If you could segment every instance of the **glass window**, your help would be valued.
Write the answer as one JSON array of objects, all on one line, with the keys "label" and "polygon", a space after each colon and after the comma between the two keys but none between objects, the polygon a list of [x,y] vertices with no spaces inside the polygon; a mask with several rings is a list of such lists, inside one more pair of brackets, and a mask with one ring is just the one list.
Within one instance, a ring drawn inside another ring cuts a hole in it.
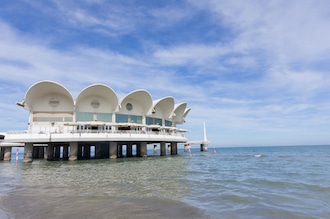
[{"label": "glass window", "polygon": [[146,124],[149,125],[153,124],[153,118],[149,117],[146,117]]},{"label": "glass window", "polygon": [[149,125],[162,125],[162,119],[158,118],[148,117],[146,117],[146,124]]},{"label": "glass window", "polygon": [[155,124],[160,125],[162,125],[162,119],[156,118],[155,119]]},{"label": "glass window", "polygon": [[131,122],[137,123],[138,124],[142,124],[142,116],[132,115],[129,117],[131,118]]},{"label": "glass window", "polygon": [[171,127],[172,126],[172,122],[167,120],[165,120],[165,126],[170,126]]},{"label": "glass window", "polygon": [[126,109],[129,111],[131,111],[133,109],[133,105],[131,103],[127,103],[126,105]]},{"label": "glass window", "polygon": [[119,123],[127,123],[128,121],[128,115],[122,114],[116,114],[116,122]]},{"label": "glass window", "polygon": [[97,113],[97,121],[110,122],[112,122],[112,114],[110,113]]},{"label": "glass window", "polygon": [[93,121],[93,113],[91,112],[77,112],[76,116],[76,120],[79,121]]}]

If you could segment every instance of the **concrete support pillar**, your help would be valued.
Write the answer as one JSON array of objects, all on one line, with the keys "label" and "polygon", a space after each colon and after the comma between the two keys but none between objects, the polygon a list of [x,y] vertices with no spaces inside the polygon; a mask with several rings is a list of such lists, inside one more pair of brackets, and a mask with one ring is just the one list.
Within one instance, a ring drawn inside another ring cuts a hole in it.
[{"label": "concrete support pillar", "polygon": [[40,147],[38,153],[39,151],[38,158],[44,158],[44,153],[45,149],[42,145],[42,147]]},{"label": "concrete support pillar", "polygon": [[32,157],[34,159],[39,157],[39,148],[41,147],[34,147]]},{"label": "concrete support pillar", "polygon": [[177,155],[177,142],[172,142],[171,145],[171,155]]},{"label": "concrete support pillar", "polygon": [[97,143],[95,145],[95,158],[99,159],[102,158],[102,149],[101,144]]},{"label": "concrete support pillar", "polygon": [[4,148],[2,147],[0,147],[0,160],[3,160],[4,156]]},{"label": "concrete support pillar", "polygon": [[77,155],[77,159],[82,159],[82,156],[83,146],[78,144]]},{"label": "concrete support pillar", "polygon": [[3,160],[6,161],[10,161],[11,159],[11,153],[12,147],[4,147],[4,151]]},{"label": "concrete support pillar", "polygon": [[56,146],[55,147],[54,158],[59,159],[60,157],[60,146],[58,145]]},{"label": "concrete support pillar", "polygon": [[140,157],[147,157],[147,143],[145,142],[141,142],[139,146],[140,146]]},{"label": "concrete support pillar", "polygon": [[117,142],[110,142],[109,145],[109,155],[110,159],[114,159],[117,158]]},{"label": "concrete support pillar", "polygon": [[139,157],[141,156],[141,150],[140,143],[136,143],[135,146],[136,144],[136,156]]},{"label": "concrete support pillar", "polygon": [[39,147],[41,146],[37,147],[34,147],[33,150],[33,159],[38,158],[44,158],[42,157],[44,156],[43,153],[41,157],[40,156],[40,152],[41,154],[40,150],[41,151],[43,147]]},{"label": "concrete support pillar", "polygon": [[107,143],[103,143],[105,142],[101,143],[102,153],[102,158],[105,159],[109,158],[110,157],[109,155],[110,153],[109,148],[109,144]]},{"label": "concrete support pillar", "polygon": [[34,161],[33,160],[33,143],[25,143],[24,148],[24,158],[23,162],[25,163]]},{"label": "concrete support pillar", "polygon": [[157,145],[155,144],[153,150],[155,155],[157,152]]},{"label": "concrete support pillar", "polygon": [[71,161],[75,161],[79,158],[77,157],[78,155],[78,143],[76,142],[72,142],[69,144],[70,148],[70,155],[69,160]]},{"label": "concrete support pillar", "polygon": [[88,159],[90,159],[90,145],[86,145],[85,147],[84,145],[84,151],[83,158]]},{"label": "concrete support pillar", "polygon": [[68,145],[64,145],[66,146],[63,146],[63,159],[67,160],[68,158]]},{"label": "concrete support pillar", "polygon": [[161,148],[160,152],[160,156],[165,156],[166,154],[166,143],[165,142],[161,142],[160,145],[160,150]]},{"label": "concrete support pillar", "polygon": [[133,156],[132,151],[132,143],[128,143],[127,146],[126,150],[127,154],[127,157],[132,157]]},{"label": "concrete support pillar", "polygon": [[117,147],[118,145],[117,153],[117,157],[122,157],[123,156],[122,153],[122,144],[118,144]]},{"label": "concrete support pillar", "polygon": [[46,154],[47,153],[46,159],[50,161],[54,160],[54,145],[50,144],[48,144],[47,150]]},{"label": "concrete support pillar", "polygon": [[208,149],[208,145],[206,144],[202,144],[200,145],[200,149],[203,153],[203,151],[207,151]]}]

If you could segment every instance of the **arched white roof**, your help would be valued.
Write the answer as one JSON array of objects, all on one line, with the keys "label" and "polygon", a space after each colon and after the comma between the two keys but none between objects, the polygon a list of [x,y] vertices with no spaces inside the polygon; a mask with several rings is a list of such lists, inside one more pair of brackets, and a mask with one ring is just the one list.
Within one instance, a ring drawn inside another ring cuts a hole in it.
[{"label": "arched white roof", "polygon": [[105,85],[101,84],[95,84],[87,87],[80,92],[76,100],[76,110],[79,112],[93,112],[110,113],[114,113],[116,110],[118,106],[118,98],[116,93],[109,87]]},{"label": "arched white roof", "polygon": [[153,101],[153,106],[151,110],[150,110],[148,114],[154,115],[155,117],[162,118],[171,118],[174,107],[174,98],[172,97],[166,97]]},{"label": "arched white roof", "polygon": [[152,106],[153,101],[151,96],[150,93],[145,90],[136,90],[134,91],[133,91],[128,94],[121,100],[120,105],[119,113],[129,114],[138,115],[145,115],[148,113]]},{"label": "arched white roof", "polygon": [[[147,91],[142,89],[129,92],[120,102],[116,93],[109,87],[103,84],[93,84],[81,90],[75,102],[71,93],[61,84],[51,81],[46,80],[35,83],[28,89],[22,102],[17,102],[17,105],[22,106],[33,114],[33,121],[45,121],[50,119],[54,119],[62,118],[63,121],[71,121],[72,119],[69,114],[73,115],[76,111],[76,121],[95,121],[100,119],[106,122],[112,121],[111,112],[113,115],[118,114],[128,115],[144,116],[148,115],[155,118],[170,119],[173,123],[180,124],[184,122],[185,118],[189,112],[190,108],[186,109],[187,103],[174,104],[174,98],[169,96],[153,101],[151,94]],[[124,117],[118,116],[118,121],[125,120]],[[142,119],[142,123],[147,122]],[[104,115],[101,113],[107,113]]]},{"label": "arched white roof", "polygon": [[176,123],[183,123],[184,114],[186,109],[187,103],[183,102],[185,103],[180,103],[175,105],[172,116],[172,120]]},{"label": "arched white roof", "polygon": [[25,95],[24,102],[24,107],[30,111],[39,112],[73,112],[74,107],[74,103],[72,95],[65,87],[55,82],[49,81],[41,81],[36,83],[30,87]]},{"label": "arched white roof", "polygon": [[187,108],[184,113],[183,116],[183,121],[184,121],[188,113],[190,112],[191,108]]}]

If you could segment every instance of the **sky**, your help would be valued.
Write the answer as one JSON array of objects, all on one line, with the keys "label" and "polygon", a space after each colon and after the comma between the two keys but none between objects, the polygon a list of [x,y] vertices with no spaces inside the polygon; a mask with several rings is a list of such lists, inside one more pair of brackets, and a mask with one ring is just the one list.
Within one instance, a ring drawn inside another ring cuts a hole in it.
[{"label": "sky", "polygon": [[186,122],[178,127],[190,130],[187,134],[188,140],[203,140],[203,122],[206,123],[207,137],[211,142],[210,146],[265,146],[288,145],[311,145],[330,144],[330,0],[267,0],[237,0],[233,1],[221,0],[144,0],[140,1],[102,0],[45,0],[41,1],[19,0],[0,0],[0,132],[15,130],[26,130],[29,112],[14,103],[23,100],[26,92],[35,83],[44,80],[50,80],[61,84],[69,90],[75,99],[82,89],[94,83],[102,83],[112,88],[120,99],[130,92],[139,89],[147,90],[154,100],[172,95],[176,103],[186,102],[191,110],[186,118]]}]

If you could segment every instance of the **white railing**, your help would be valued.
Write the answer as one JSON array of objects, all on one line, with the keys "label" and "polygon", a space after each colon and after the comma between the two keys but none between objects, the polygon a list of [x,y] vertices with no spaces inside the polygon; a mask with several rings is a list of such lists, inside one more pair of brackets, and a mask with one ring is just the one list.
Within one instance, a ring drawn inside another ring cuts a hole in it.
[{"label": "white railing", "polygon": [[70,130],[72,131],[56,132],[41,132],[43,131],[36,133],[30,133],[27,131],[8,131],[7,134],[13,135],[18,134],[16,135],[23,134],[38,134],[42,135],[49,134],[77,134],[75,133],[82,134],[86,134],[90,133],[97,134],[129,134],[148,135],[156,135],[175,136],[180,136],[185,137],[185,134],[183,133],[167,132],[158,131],[160,132],[155,131],[131,130]]},{"label": "white railing", "polygon": [[29,132],[26,130],[17,130],[15,131],[7,131],[6,134],[25,134]]}]

